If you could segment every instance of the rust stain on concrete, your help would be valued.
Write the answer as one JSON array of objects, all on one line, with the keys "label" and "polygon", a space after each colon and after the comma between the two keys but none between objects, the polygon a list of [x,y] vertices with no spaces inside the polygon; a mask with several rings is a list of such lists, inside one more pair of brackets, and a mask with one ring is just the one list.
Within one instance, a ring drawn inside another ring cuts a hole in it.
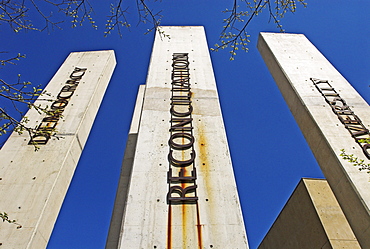
[{"label": "rust stain on concrete", "polygon": [[171,205],[168,205],[168,217],[167,234],[167,249],[171,249],[172,247],[172,210]]},{"label": "rust stain on concrete", "polygon": [[199,248],[201,249],[203,248],[202,243],[202,225],[200,223],[200,215],[198,201],[196,204],[197,220],[197,226],[196,224],[197,229],[198,245]]}]

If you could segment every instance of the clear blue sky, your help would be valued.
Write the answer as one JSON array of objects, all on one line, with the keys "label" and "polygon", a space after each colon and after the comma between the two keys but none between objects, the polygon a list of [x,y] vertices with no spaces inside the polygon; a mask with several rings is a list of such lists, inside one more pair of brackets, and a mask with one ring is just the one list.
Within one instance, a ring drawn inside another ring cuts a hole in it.
[{"label": "clear blue sky", "polygon": [[[108,5],[96,0],[91,2],[95,8],[98,31],[90,28],[88,22],[82,27],[70,29],[70,23],[63,25],[64,29],[47,32],[30,32],[13,34],[4,23],[0,30],[0,51],[26,54],[27,58],[19,62],[17,66],[7,66],[0,69],[1,77],[12,82],[20,72],[24,80],[45,86],[70,52],[107,49],[114,49],[118,63],[78,166],[51,238],[48,248],[103,248],[105,244],[119,173],[137,90],[139,84],[145,83],[154,34],[143,35],[148,26],[143,25],[136,27],[137,19],[135,1],[129,1],[132,26],[131,31],[124,30],[122,39],[114,33],[107,38],[103,37],[105,17],[108,13]],[[291,114],[256,48],[259,31],[277,31],[273,23],[268,23],[267,15],[262,15],[253,21],[250,27],[250,53],[239,52],[234,62],[229,61],[227,51],[211,53],[237,183],[250,246],[252,249],[257,247],[291,194],[301,177],[323,177],[321,172]],[[307,0],[308,5],[306,9],[300,6],[295,14],[288,14],[283,23],[287,32],[304,33],[346,78],[369,103],[370,100],[370,50],[369,46],[370,32],[370,21],[369,16],[370,0],[355,0],[351,1],[335,0],[319,1]],[[221,11],[232,6],[232,1],[219,0],[215,1],[163,1],[152,6],[158,10],[163,10],[163,25],[205,25],[209,45],[217,44],[222,25],[222,19],[226,17]]]}]

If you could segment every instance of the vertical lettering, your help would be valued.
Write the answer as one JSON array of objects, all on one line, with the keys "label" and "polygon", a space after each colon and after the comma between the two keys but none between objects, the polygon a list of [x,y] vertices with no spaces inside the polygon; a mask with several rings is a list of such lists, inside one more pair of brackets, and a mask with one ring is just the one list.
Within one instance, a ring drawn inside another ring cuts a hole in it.
[{"label": "vertical lettering", "polygon": [[[174,186],[170,187],[167,197],[167,199],[170,203],[173,202],[180,202],[185,203],[189,202],[192,203],[198,200],[198,197],[196,196],[186,196],[190,193],[195,192],[197,185],[194,185],[184,188],[182,186]],[[177,194],[178,195],[177,197],[173,197],[173,194]]]},{"label": "vertical lettering", "polygon": [[362,145],[362,149],[367,158],[370,159],[370,144],[366,143],[367,144]]},{"label": "vertical lettering", "polygon": [[322,80],[311,78],[311,80],[317,89],[322,95],[327,103],[331,106],[332,110],[337,116],[340,121],[345,127],[358,144],[360,145],[366,157],[370,160],[370,144],[364,142],[364,139],[370,139],[370,133],[368,129],[363,125],[361,119],[356,115],[354,113],[346,103],[346,101],[340,97],[340,96],[330,84],[327,80]]},{"label": "vertical lettering", "polygon": [[[171,80],[172,78],[172,94],[170,106],[171,122],[171,126],[169,130],[171,134],[168,143],[170,148],[168,156],[169,170],[167,173],[167,181],[169,186],[169,190],[167,194],[167,203],[170,205],[174,203],[192,204],[197,202],[198,198],[196,192],[196,171],[195,162],[194,137],[192,133],[193,129],[192,124],[192,114],[193,108],[191,104],[191,93],[188,55],[188,53],[174,53],[173,58]],[[191,171],[191,175],[186,174]]]},{"label": "vertical lettering", "polygon": [[68,104],[70,99],[73,95],[80,80],[86,72],[87,68],[81,68],[75,67],[74,71],[70,75],[68,79],[63,87],[58,94],[56,99],[51,105],[51,111],[47,111],[47,117],[43,118],[40,124],[36,130],[36,134],[32,136],[28,144],[31,145],[45,145],[48,141],[50,139],[51,133],[55,128],[65,108]]}]

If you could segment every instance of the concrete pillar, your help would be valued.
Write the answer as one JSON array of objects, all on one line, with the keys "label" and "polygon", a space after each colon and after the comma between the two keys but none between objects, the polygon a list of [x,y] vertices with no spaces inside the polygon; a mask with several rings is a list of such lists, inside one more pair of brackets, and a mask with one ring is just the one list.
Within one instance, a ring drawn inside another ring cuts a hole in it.
[{"label": "concrete pillar", "polygon": [[370,163],[370,146],[367,142],[363,142],[360,138],[370,138],[368,129],[370,125],[370,107],[353,88],[347,81],[309,41],[303,34],[290,34],[260,33],[258,48],[297,122],[332,189],[359,242],[363,248],[370,248],[370,188],[369,175],[340,156],[342,148],[349,154],[353,154],[363,159],[365,163]]},{"label": "concrete pillar", "polygon": [[[163,27],[164,34],[169,35],[170,39],[157,34],[154,43],[148,75],[137,138],[135,153],[125,206],[120,207],[125,210],[118,246],[120,248],[247,248],[246,235],[239,202],[216,86],[204,31],[203,27]],[[108,240],[106,248],[118,248],[111,245]]]},{"label": "concrete pillar", "polygon": [[143,103],[145,90],[145,85],[140,85],[138,93],[134,111],[126,145],[124,157],[122,164],[120,176],[111,220],[106,246],[106,248],[118,248],[120,240],[120,235],[122,227],[124,221],[125,213],[127,202],[129,186],[132,172],[133,162],[134,162],[138,133]]},{"label": "concrete pillar", "polygon": [[[35,152],[35,147],[31,144],[29,135],[13,133],[2,148],[0,152],[1,169],[0,174],[0,203],[1,211],[6,211],[12,219],[16,219],[22,227],[18,229],[16,225],[0,222],[0,243],[3,248],[45,248],[50,236],[66,193],[103,97],[116,63],[113,50],[105,51],[81,52],[71,53],[49,83],[45,89],[51,96],[41,96],[35,104],[48,105],[54,116],[39,115],[34,109],[29,110],[26,115],[30,120],[29,126],[33,127],[38,126],[38,135],[32,140],[38,142],[39,150]],[[42,133],[48,127],[56,127],[56,137],[49,138]],[[61,113],[62,117],[55,114]]]}]

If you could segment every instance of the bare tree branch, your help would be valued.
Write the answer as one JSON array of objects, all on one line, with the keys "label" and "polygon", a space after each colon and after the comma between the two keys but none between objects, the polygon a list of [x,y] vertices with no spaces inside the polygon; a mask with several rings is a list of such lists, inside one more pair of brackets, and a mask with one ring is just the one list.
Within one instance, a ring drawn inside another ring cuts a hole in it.
[{"label": "bare tree branch", "polygon": [[224,24],[220,37],[221,45],[217,44],[210,50],[216,51],[230,47],[230,60],[234,60],[236,52],[239,48],[247,52],[248,51],[249,35],[247,32],[247,28],[255,17],[261,13],[264,9],[268,9],[269,21],[273,20],[280,32],[284,32],[283,26],[280,22],[287,12],[294,13],[297,7],[297,3],[301,4],[305,7],[307,5],[304,0],[273,0],[253,0],[253,2],[249,2],[245,0],[234,0],[232,10],[227,9],[223,12],[229,14],[228,18],[224,19]]},{"label": "bare tree branch", "polygon": [[[25,112],[21,111],[21,106],[26,106],[27,108],[22,109],[28,109],[32,108],[36,110],[40,114],[48,112],[47,107],[43,107],[40,105],[36,105],[34,102],[37,98],[43,94],[46,95],[50,95],[42,91],[42,90],[39,86],[30,88],[26,88],[32,84],[28,82],[21,81],[21,77],[22,76],[18,75],[18,80],[14,83],[8,83],[4,80],[0,78],[0,98],[2,101],[2,107],[0,107],[0,136],[6,134],[8,130],[14,130],[20,134],[25,131],[31,136],[36,133],[36,128],[28,127],[27,124],[29,120],[24,116]],[[23,58],[26,56],[18,54],[18,55],[8,59],[0,59],[0,65],[13,64],[21,58]],[[6,110],[4,106],[12,107],[12,111]]]},{"label": "bare tree branch", "polygon": [[110,18],[107,20],[106,27],[107,30],[104,32],[104,36],[106,36],[111,33],[114,29],[116,27],[117,27],[118,33],[122,38],[121,26],[128,28],[131,26],[128,22],[126,16],[128,12],[128,8],[124,9],[122,7],[122,0],[119,0],[118,4],[115,7],[112,3],[110,6],[110,11],[111,15],[107,17]]},{"label": "bare tree branch", "polygon": [[[40,31],[57,29],[61,29],[61,24],[65,21],[66,17],[71,19],[72,27],[83,24],[87,20],[96,30],[97,26],[91,15],[94,13],[93,7],[88,0],[0,0],[0,24],[6,23],[14,32],[18,32],[22,30],[36,30]],[[39,86],[30,88],[31,82],[22,82],[19,75],[16,83],[9,83],[0,78],[0,97],[2,104],[0,107],[0,136],[5,134],[9,131],[13,130],[19,133],[26,132],[32,137],[37,129],[27,126],[28,119],[21,110],[33,108],[40,114],[48,114],[47,108],[34,104],[35,100],[40,96],[46,94]],[[110,13],[106,25],[105,37],[115,29],[122,38],[122,27],[130,28],[130,25],[126,17],[128,8],[123,8],[123,0],[119,0],[114,4],[110,4]],[[148,5],[146,0],[136,0],[137,10],[139,17],[139,23],[146,23],[152,26],[145,32],[147,33],[153,30],[157,31],[162,35],[167,36],[160,29],[161,12],[154,12]],[[0,59],[0,66],[11,65],[15,65],[18,60],[26,56],[19,54],[16,56],[5,59]],[[43,24],[35,26],[31,21],[35,19],[35,14],[42,18]],[[32,18],[28,15],[33,14]],[[0,52],[1,55],[6,52]]]}]

